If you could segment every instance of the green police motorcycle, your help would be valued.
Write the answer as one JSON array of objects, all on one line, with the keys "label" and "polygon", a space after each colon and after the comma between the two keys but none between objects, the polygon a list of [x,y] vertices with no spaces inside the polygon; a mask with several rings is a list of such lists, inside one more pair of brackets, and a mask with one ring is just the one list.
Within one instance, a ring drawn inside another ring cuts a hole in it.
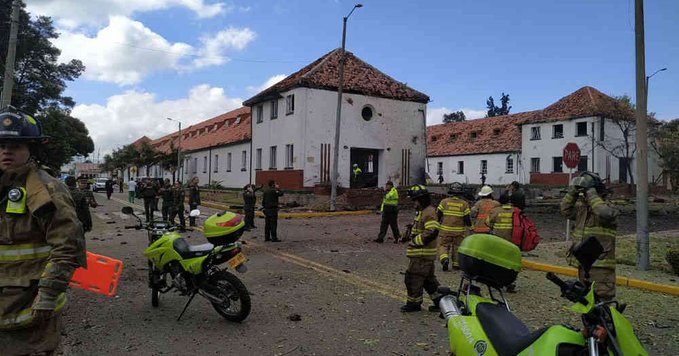
[{"label": "green police motorcycle", "polygon": [[[457,293],[444,286],[438,289],[443,296],[439,303],[442,317],[446,319],[451,353],[460,356],[473,355],[477,356],[544,355],[648,355],[634,333],[632,325],[622,314],[626,305],[614,301],[606,302],[595,300],[593,285],[586,285],[576,280],[564,281],[552,273],[547,273],[547,278],[560,287],[562,296],[574,303],[571,310],[582,315],[583,328],[579,329],[569,325],[554,325],[531,332],[526,325],[512,313],[501,289],[514,282],[521,267],[521,252],[513,243],[492,235],[484,234],[473,234],[464,239],[458,250],[462,278]],[[585,240],[572,252],[588,274],[593,263],[604,250],[594,237]],[[488,296],[482,296],[480,284],[487,286]]]},{"label": "green police motorcycle", "polygon": [[[206,298],[220,315],[229,321],[240,322],[246,319],[251,309],[250,293],[240,279],[219,265],[225,264],[240,273],[246,272],[246,258],[241,249],[241,245],[238,241],[243,232],[244,223],[243,216],[226,211],[212,215],[204,223],[204,234],[209,243],[198,245],[190,245],[187,240],[180,235],[178,228],[164,221],[155,221],[145,224],[134,213],[132,207],[124,207],[122,212],[137,217],[138,224],[126,228],[144,229],[148,231],[149,245],[143,253],[149,260],[149,283],[152,306],[157,307],[159,303],[159,295],[172,291],[190,297],[177,320],[181,318],[196,295]],[[196,216],[201,213],[195,209],[190,216]]]}]

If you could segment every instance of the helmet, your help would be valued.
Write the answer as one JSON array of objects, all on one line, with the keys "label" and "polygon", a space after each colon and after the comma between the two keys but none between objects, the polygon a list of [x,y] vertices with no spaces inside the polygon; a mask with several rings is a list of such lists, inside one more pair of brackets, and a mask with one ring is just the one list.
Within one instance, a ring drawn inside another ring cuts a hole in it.
[{"label": "helmet", "polygon": [[425,196],[429,196],[429,193],[424,185],[421,185],[417,184],[419,185],[414,185],[409,188],[407,192],[407,196],[412,199],[416,199]]},{"label": "helmet", "polygon": [[42,142],[49,137],[43,135],[42,128],[39,122],[31,116],[15,109],[14,107],[8,106],[0,111],[0,142]]},{"label": "helmet", "polygon": [[587,171],[582,173],[579,177],[574,177],[570,184],[578,188],[587,189],[601,187],[604,185],[601,179],[598,174],[591,172]]},{"label": "helmet", "polygon": [[354,163],[353,166],[355,168],[359,167],[358,166],[358,164]]},{"label": "helmet", "polygon": [[479,196],[484,197],[489,195],[493,193],[493,189],[489,186],[486,185],[482,187],[478,194]]},{"label": "helmet", "polygon": [[458,182],[455,182],[449,185],[448,194],[462,194],[464,191],[463,185],[462,184]]},{"label": "helmet", "polygon": [[213,215],[206,220],[204,224],[204,233],[209,242],[218,245],[222,245],[232,243],[238,240],[242,234],[245,223],[242,216],[228,211],[224,211]]}]

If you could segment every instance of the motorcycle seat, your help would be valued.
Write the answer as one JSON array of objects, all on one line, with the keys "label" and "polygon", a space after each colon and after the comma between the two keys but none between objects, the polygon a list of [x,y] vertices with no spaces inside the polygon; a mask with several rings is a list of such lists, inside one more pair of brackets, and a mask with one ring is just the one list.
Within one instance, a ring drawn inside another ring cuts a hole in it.
[{"label": "motorcycle seat", "polygon": [[483,329],[499,356],[509,356],[516,355],[538,339],[546,330],[546,327],[535,332],[531,333],[527,326],[502,304],[486,303],[477,304],[476,313],[477,317]]},{"label": "motorcycle seat", "polygon": [[173,246],[175,250],[183,259],[187,259],[200,257],[208,255],[214,248],[214,245],[209,243],[198,245],[191,245],[187,242],[185,238],[179,238],[174,241]]}]

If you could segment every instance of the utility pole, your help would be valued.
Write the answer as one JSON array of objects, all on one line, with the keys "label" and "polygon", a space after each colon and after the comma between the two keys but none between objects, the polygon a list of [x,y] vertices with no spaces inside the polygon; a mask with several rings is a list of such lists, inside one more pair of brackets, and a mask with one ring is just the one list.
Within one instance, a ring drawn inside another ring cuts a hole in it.
[{"label": "utility pole", "polygon": [[641,270],[648,270],[650,266],[649,241],[648,214],[648,170],[647,113],[646,90],[645,61],[645,44],[643,0],[635,0],[635,36],[636,58],[636,99],[637,103],[636,112],[636,143],[637,147],[636,154],[637,163],[636,168],[637,179],[636,200],[637,228],[637,268]]},{"label": "utility pole", "polygon": [[20,0],[14,0],[12,6],[10,33],[8,45],[8,51],[6,59],[2,94],[0,97],[0,109],[11,105],[11,100],[14,81],[14,70],[19,22],[20,4]]}]

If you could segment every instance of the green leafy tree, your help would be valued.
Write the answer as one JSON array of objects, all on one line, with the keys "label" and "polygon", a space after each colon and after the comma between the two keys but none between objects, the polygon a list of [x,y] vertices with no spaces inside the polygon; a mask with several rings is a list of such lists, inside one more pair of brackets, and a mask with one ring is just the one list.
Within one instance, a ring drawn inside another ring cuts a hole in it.
[{"label": "green leafy tree", "polygon": [[663,123],[657,128],[657,135],[655,139],[651,141],[655,150],[661,158],[660,164],[663,169],[663,173],[669,177],[673,192],[679,191],[679,119],[675,119],[671,121]]},{"label": "green leafy tree", "polygon": [[496,106],[494,100],[492,96],[490,96],[486,103],[488,111],[486,117],[492,117],[505,115],[509,114],[512,107],[508,105],[510,100],[509,95],[503,92],[501,98],[501,107]]},{"label": "green leafy tree", "polygon": [[450,113],[443,115],[443,123],[461,122],[466,120],[466,117],[463,111],[459,111]]},{"label": "green leafy tree", "polygon": [[71,161],[72,156],[85,156],[94,151],[94,144],[84,123],[70,115],[69,111],[58,107],[49,107],[38,115],[46,134],[50,136],[50,140],[48,142],[38,154],[38,160],[58,172],[61,166]]}]

